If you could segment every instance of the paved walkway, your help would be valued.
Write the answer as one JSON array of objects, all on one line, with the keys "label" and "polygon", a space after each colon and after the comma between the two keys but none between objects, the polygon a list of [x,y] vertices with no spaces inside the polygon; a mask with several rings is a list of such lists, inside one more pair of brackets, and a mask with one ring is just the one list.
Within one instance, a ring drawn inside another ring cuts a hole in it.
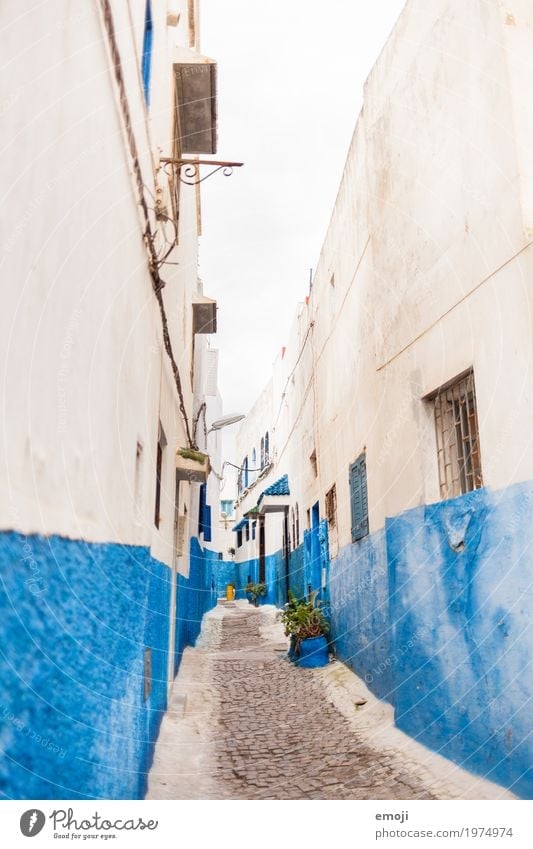
[{"label": "paved walkway", "polygon": [[514,798],[498,786],[476,778],[418,744],[393,727],[391,709],[374,698],[357,678],[338,661],[321,670],[299,669],[284,659],[287,645],[273,608],[254,609],[244,601],[220,606],[205,617],[197,648],[186,650],[156,748],[147,798],[156,799],[359,799]]}]

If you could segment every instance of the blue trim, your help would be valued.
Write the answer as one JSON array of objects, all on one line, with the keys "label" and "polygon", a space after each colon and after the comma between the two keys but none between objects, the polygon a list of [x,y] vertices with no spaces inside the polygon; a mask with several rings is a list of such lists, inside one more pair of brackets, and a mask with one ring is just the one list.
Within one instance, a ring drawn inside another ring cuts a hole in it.
[{"label": "blue trim", "polygon": [[153,32],[153,24],[150,0],[146,1],[142,54],[142,75],[144,95],[147,108],[150,104],[150,89],[152,62]]}]

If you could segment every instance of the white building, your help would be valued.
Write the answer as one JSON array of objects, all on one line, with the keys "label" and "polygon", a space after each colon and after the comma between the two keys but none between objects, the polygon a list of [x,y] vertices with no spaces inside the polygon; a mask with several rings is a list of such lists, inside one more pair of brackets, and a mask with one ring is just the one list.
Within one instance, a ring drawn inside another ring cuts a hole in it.
[{"label": "white building", "polygon": [[[272,387],[259,399],[241,431],[239,443],[243,457],[269,427],[274,464],[266,479],[243,495],[239,523],[255,503],[265,513],[266,555],[274,560],[269,594],[280,597],[285,575],[299,593],[318,588],[331,602],[332,631],[338,656],[353,666],[379,696],[394,703],[398,725],[432,748],[529,798],[532,792],[527,711],[532,679],[526,673],[531,655],[533,484],[532,406],[533,110],[528,83],[533,61],[533,11],[524,1],[461,4],[458,0],[409,0],[366,83],[365,98],[309,296],[299,307],[287,348],[274,366]],[[288,495],[277,496],[279,512],[271,518],[258,496],[286,474]],[[258,552],[243,549],[241,572],[256,569]],[[294,548],[287,568],[283,515]],[[291,515],[299,510],[299,533]]]},{"label": "white building", "polygon": [[216,353],[208,349],[206,334],[216,330],[216,305],[204,296],[196,268],[201,211],[197,166],[186,163],[216,153],[216,64],[200,54],[196,0],[102,0],[88,4],[6,2],[2,8],[1,50],[4,68],[0,85],[3,151],[0,162],[3,304],[0,320],[2,423],[0,496],[3,647],[2,704],[12,718],[3,726],[0,789],[13,798],[138,797],[181,650],[196,633],[203,608],[211,602],[208,509],[211,500],[218,510],[218,484],[211,474],[200,520],[199,494],[205,467],[176,450],[202,448],[220,465],[218,435],[202,435],[203,400],[207,400],[206,425],[221,411],[216,388]]}]

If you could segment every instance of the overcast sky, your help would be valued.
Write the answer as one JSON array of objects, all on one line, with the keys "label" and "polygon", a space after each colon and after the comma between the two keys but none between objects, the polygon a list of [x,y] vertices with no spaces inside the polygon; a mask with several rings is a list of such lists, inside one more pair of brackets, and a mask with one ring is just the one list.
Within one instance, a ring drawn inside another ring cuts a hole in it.
[{"label": "overcast sky", "polygon": [[362,100],[363,84],[403,7],[405,0],[329,0],[323,3],[316,0],[201,0],[201,51],[218,61],[219,158],[246,162],[229,178],[216,174],[203,184],[201,259],[200,269],[205,294],[218,300],[218,334],[211,340],[220,350],[219,382],[226,412],[247,412],[271,374],[271,364],[286,341],[296,305],[308,293],[309,269],[316,266]]}]

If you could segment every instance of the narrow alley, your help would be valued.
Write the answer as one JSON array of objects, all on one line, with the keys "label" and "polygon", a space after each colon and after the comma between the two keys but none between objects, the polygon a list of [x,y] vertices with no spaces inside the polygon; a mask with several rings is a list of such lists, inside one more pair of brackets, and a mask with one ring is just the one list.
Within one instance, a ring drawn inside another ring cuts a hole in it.
[{"label": "narrow alley", "polygon": [[156,748],[154,762],[149,778],[148,799],[392,799],[513,799],[513,795],[498,786],[477,778],[413,741],[393,726],[389,707],[375,698],[343,664],[336,661],[319,670],[297,668],[286,659],[287,644],[273,606],[255,607],[244,601],[221,603],[205,616],[197,647],[186,649]]}]

